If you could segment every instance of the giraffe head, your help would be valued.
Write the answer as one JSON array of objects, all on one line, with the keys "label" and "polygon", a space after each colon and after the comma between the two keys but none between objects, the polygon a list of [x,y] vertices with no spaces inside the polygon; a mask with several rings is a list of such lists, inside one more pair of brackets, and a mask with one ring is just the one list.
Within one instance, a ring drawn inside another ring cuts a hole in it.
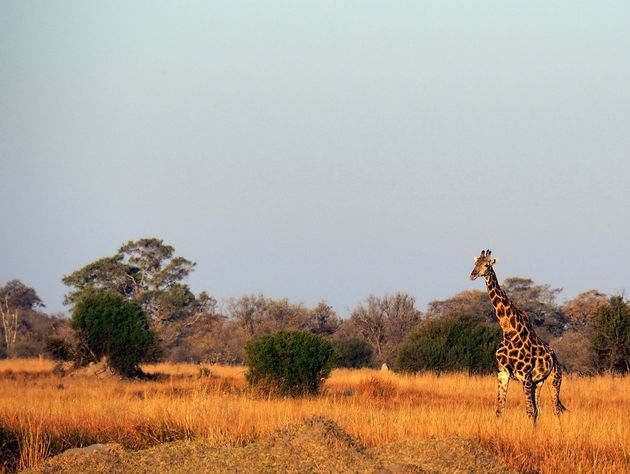
[{"label": "giraffe head", "polygon": [[480,256],[474,258],[475,265],[470,275],[470,279],[474,280],[478,277],[484,277],[487,275],[488,271],[497,261],[497,259],[491,257],[491,251],[489,250],[483,251],[482,249]]}]

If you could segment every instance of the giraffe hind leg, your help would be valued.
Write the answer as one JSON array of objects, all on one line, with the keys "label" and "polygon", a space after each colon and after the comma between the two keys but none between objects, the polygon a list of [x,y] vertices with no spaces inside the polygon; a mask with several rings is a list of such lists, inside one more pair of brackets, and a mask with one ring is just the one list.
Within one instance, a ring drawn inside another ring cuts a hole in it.
[{"label": "giraffe hind leg", "polygon": [[535,389],[535,401],[538,413],[539,415],[541,411],[541,392],[543,385],[544,381],[540,381],[542,382],[537,383]]},{"label": "giraffe hind leg", "polygon": [[560,388],[562,379],[562,375],[561,370],[556,361],[552,373],[552,386],[553,394],[554,414],[557,415],[567,410],[560,400]]},{"label": "giraffe hind leg", "polygon": [[538,411],[536,401],[536,384],[532,383],[531,377],[523,381],[523,387],[525,396],[527,416],[533,421],[535,425],[538,415]]}]

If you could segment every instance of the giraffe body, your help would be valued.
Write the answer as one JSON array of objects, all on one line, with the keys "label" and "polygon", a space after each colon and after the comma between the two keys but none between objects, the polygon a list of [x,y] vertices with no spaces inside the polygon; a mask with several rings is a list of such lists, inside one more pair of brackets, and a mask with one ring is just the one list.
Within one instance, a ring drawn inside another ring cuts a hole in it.
[{"label": "giraffe body", "polygon": [[559,398],[561,379],[561,372],[554,352],[535,332],[527,314],[514,306],[500,286],[493,267],[497,260],[491,258],[491,252],[488,250],[475,259],[475,266],[471,274],[473,280],[480,276],[484,276],[489,297],[494,307],[503,335],[496,355],[498,366],[498,391],[496,415],[501,416],[505,405],[509,380],[516,379],[522,383],[525,394],[527,414],[535,422],[538,416],[538,408],[541,386],[547,378],[552,377],[554,412],[558,414],[565,410]]}]

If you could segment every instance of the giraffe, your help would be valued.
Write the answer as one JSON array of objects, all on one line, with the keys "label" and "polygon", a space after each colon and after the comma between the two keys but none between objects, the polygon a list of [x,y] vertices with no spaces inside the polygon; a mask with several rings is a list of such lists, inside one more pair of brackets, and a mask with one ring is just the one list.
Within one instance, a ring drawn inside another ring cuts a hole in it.
[{"label": "giraffe", "polygon": [[491,250],[481,251],[481,256],[475,257],[475,264],[469,279],[474,280],[478,277],[484,277],[489,297],[494,307],[503,335],[496,355],[498,366],[498,391],[496,416],[500,417],[505,407],[508,385],[511,378],[522,382],[525,395],[527,414],[535,425],[539,410],[540,390],[545,380],[550,376],[552,381],[554,412],[557,416],[566,409],[559,398],[562,375],[556,356],[552,349],[538,337],[533,328],[528,315],[514,306],[500,286],[492,265],[497,263],[497,258],[491,258]]}]

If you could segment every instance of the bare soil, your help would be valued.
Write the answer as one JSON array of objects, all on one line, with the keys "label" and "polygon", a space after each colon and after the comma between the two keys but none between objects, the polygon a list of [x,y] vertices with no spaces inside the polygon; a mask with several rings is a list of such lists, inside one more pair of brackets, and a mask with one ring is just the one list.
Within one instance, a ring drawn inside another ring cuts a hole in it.
[{"label": "bare soil", "polygon": [[184,474],[201,473],[326,473],[330,472],[343,473],[510,473],[507,468],[475,442],[461,438],[410,440],[370,449],[365,448],[333,421],[317,416],[300,424],[289,426],[268,437],[260,439],[241,447],[221,448],[213,447],[202,441],[180,441],[160,444],[150,448],[136,451],[126,450],[118,444],[102,444],[68,450],[48,460],[39,469],[32,469],[25,472],[46,474],[61,473],[180,473]]}]

